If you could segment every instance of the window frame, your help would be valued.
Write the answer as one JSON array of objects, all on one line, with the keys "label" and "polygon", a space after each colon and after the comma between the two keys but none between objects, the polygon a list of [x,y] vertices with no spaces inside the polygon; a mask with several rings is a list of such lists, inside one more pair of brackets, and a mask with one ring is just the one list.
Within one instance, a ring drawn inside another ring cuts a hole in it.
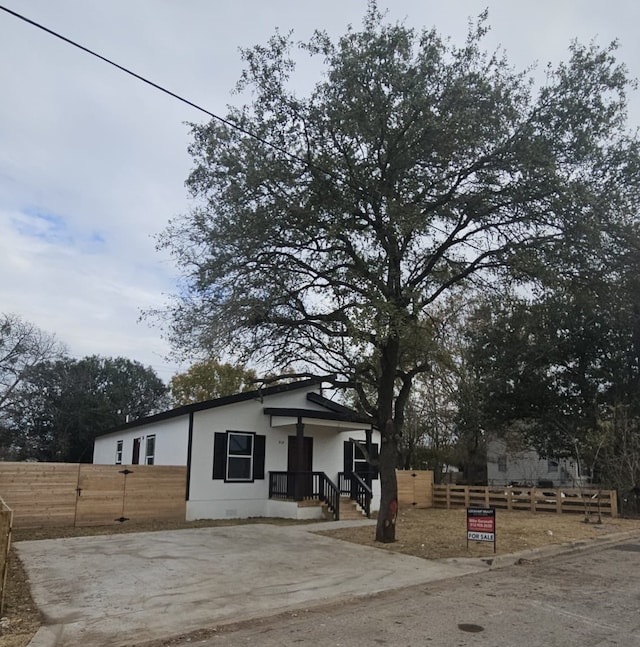
[{"label": "window frame", "polygon": [[116,445],[116,449],[115,464],[118,465],[122,465],[123,453],[123,449],[124,441],[122,440],[117,440]]},{"label": "window frame", "polygon": [[[156,434],[150,434],[145,439],[145,465],[154,465],[155,463]],[[150,453],[149,450],[150,440],[152,444],[152,450]]]},{"label": "window frame", "polygon": [[[225,459],[225,482],[236,483],[246,483],[253,482],[255,445],[255,432],[234,431],[228,430],[226,433],[227,437]],[[249,454],[231,453],[231,440],[232,436],[242,436],[250,439],[250,449]],[[248,476],[240,478],[230,476],[230,459],[248,461]]]},{"label": "window frame", "polygon": [[508,459],[506,454],[502,454],[497,457],[497,460],[498,472],[502,473],[506,473],[508,470]]},{"label": "window frame", "polygon": [[[365,457],[364,453],[362,449],[358,443],[353,443],[352,466],[352,473],[358,474],[357,475],[362,478],[364,476],[369,474],[371,470],[371,466]],[[359,464],[361,466],[361,470],[356,469]]]}]

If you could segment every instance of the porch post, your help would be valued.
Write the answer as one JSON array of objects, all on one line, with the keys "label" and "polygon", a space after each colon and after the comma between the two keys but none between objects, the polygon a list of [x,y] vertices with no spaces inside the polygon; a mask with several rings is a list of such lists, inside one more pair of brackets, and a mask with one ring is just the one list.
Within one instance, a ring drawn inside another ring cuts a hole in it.
[{"label": "porch post", "polygon": [[[367,452],[367,456],[371,457],[372,453],[372,429],[366,429],[365,432],[365,444]],[[366,482],[369,487],[372,487],[372,474],[373,466],[369,463],[366,476]]]},{"label": "porch post", "polygon": [[300,416],[298,418],[296,428],[296,463],[295,486],[294,492],[296,501],[302,501],[304,497],[303,487],[304,479],[302,472],[302,468],[304,464],[304,425]]}]

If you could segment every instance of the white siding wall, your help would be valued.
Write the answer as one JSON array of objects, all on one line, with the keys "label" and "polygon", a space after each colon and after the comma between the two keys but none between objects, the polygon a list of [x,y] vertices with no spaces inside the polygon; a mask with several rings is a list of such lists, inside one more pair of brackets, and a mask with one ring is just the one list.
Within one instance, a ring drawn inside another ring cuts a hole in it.
[{"label": "white siding wall", "polygon": [[[319,513],[317,508],[299,508],[296,503],[268,500],[268,471],[287,471],[288,437],[296,434],[292,427],[271,427],[270,417],[264,414],[264,407],[279,407],[313,409],[323,411],[327,410],[307,400],[306,395],[310,390],[301,390],[272,395],[264,399],[251,400],[194,412],[189,497],[187,504],[187,519],[212,518],[243,518],[253,516],[277,516],[299,518],[309,518]],[[94,446],[94,464],[115,464],[117,441],[123,440],[123,465],[131,464],[134,438],[141,438],[140,464],[145,464],[146,437],[155,435],[155,465],[187,465],[189,414],[102,436],[96,439]],[[247,483],[226,483],[220,479],[213,479],[214,436],[216,432],[224,433],[228,431],[253,432],[265,436],[265,478]],[[305,427],[305,436],[313,437],[313,470],[325,472],[329,478],[337,484],[338,472],[343,471],[344,441],[350,438],[365,440],[365,430],[337,432],[333,429],[310,424]],[[378,510],[380,491],[379,479],[373,482],[374,498],[371,509]],[[374,430],[372,442],[380,444],[380,434]]]},{"label": "white siding wall", "polygon": [[150,435],[156,435],[154,458],[154,465],[187,465],[188,428],[189,416],[185,415],[179,417],[101,436],[95,440],[93,460],[94,464],[116,464],[117,441],[123,440],[123,451],[122,464],[129,465],[132,463],[134,438],[141,438],[139,464],[146,464],[146,438]]}]

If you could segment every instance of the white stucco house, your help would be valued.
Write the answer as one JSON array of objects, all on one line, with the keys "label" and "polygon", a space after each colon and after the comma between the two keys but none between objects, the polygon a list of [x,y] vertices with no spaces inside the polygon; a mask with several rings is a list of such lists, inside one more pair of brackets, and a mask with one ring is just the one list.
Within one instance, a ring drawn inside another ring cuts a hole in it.
[{"label": "white stucco house", "polygon": [[578,488],[587,480],[580,474],[578,462],[570,458],[541,458],[535,450],[527,448],[514,449],[503,439],[494,438],[487,441],[487,479],[488,485],[508,486],[514,484],[532,486]]},{"label": "white stucco house", "polygon": [[114,464],[185,465],[187,469],[186,503],[187,519],[260,517],[313,518],[323,515],[322,503],[338,519],[341,497],[350,497],[368,514],[379,508],[380,490],[377,469],[368,463],[365,456],[376,458],[381,436],[371,420],[323,396],[320,380],[310,379],[184,406],[122,425],[95,438],[93,462],[97,464]]}]

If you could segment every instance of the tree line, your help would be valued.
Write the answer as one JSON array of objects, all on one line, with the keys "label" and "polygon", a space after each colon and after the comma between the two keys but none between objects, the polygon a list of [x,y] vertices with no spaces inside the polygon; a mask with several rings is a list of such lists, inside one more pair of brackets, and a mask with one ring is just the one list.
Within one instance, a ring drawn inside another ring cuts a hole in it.
[{"label": "tree line", "polygon": [[29,460],[67,462],[92,462],[95,436],[132,420],[160,412],[169,408],[254,388],[252,371],[215,361],[196,364],[185,372],[174,375],[169,385],[165,384],[151,367],[145,367],[139,362],[122,357],[103,357],[95,355],[76,359],[69,357],[67,350],[55,337],[14,314],[0,314],[0,458],[4,460]]}]

